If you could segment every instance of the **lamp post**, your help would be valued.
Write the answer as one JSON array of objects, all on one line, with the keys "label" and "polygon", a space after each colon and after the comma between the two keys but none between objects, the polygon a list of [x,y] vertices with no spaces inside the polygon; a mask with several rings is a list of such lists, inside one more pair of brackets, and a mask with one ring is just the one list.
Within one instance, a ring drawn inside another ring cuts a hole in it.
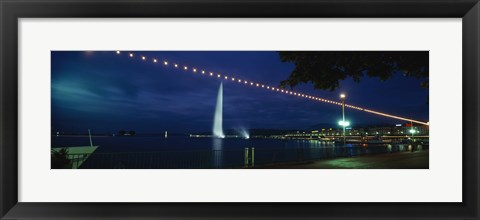
[{"label": "lamp post", "polygon": [[343,126],[342,124],[343,130],[343,143],[344,147],[346,146],[346,142],[345,131],[347,125],[345,119],[345,101],[346,95],[342,93],[341,95],[340,93],[340,97],[342,101],[342,116]]},{"label": "lamp post", "polygon": [[409,131],[411,134],[411,138],[413,142],[414,140],[414,133],[417,131],[414,129],[413,122],[412,120],[411,122],[411,129]]}]

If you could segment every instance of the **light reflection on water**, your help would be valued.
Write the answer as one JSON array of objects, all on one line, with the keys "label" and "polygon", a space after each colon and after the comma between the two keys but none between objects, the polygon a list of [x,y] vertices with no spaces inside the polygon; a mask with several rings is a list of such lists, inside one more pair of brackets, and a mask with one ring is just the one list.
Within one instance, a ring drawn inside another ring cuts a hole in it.
[{"label": "light reflection on water", "polygon": [[[272,139],[262,139],[226,138],[222,139],[212,138],[171,137],[167,138],[155,136],[151,137],[147,136],[137,136],[133,137],[92,137],[93,145],[99,145],[97,152],[121,152],[154,151],[172,151],[195,150],[238,150],[246,147],[265,148],[275,148],[280,149],[285,148],[308,147],[316,147],[333,146],[332,142],[327,142],[315,140],[294,140]],[[52,136],[52,147],[89,146],[89,141],[88,137],[84,137]]]},{"label": "light reflection on water", "polygon": [[223,167],[223,140],[225,139],[219,138],[213,138],[212,151],[213,149],[213,164],[214,168],[218,168]]},{"label": "light reflection on water", "polygon": [[[123,167],[136,168],[222,168],[233,167],[237,168],[245,166],[245,148],[249,149],[249,158],[251,158],[253,148],[255,148],[255,165],[291,162],[301,162],[316,159],[339,157],[347,157],[365,154],[371,154],[403,151],[412,149],[411,146],[401,144],[392,146],[386,145],[350,145],[346,147],[337,146],[333,143],[317,140],[290,140],[274,139],[204,138],[173,137],[168,139],[156,137],[138,137],[93,137],[94,145],[100,146],[94,154],[85,165],[94,168],[119,168]],[[52,145],[55,147],[88,146],[88,137],[52,137]],[[149,160],[152,164],[145,163]]]}]

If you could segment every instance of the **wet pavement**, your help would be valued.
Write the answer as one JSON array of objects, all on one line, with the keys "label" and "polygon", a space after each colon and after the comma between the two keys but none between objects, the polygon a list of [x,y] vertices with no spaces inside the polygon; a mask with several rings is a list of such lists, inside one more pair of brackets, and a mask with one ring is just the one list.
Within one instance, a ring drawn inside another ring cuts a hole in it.
[{"label": "wet pavement", "polygon": [[270,166],[262,167],[260,168],[273,169],[429,169],[429,154],[428,150],[423,150],[425,151],[392,153],[372,155],[368,155],[353,157],[320,160],[302,164],[289,164]]}]

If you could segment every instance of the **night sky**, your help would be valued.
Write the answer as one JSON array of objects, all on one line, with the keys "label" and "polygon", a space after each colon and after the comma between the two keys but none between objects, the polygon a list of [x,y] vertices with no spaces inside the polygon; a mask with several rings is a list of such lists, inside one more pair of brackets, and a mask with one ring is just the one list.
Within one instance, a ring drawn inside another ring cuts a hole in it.
[{"label": "night sky", "polygon": [[[51,91],[52,95],[52,131],[71,132],[84,132],[89,129],[96,133],[103,132],[117,132],[121,130],[134,130],[138,133],[185,132],[208,132],[212,130],[215,105],[220,81],[216,78],[173,67],[173,63],[210,71],[275,86],[288,77],[294,66],[290,63],[282,63],[276,51],[230,52],[226,51],[194,52],[185,51],[169,52],[162,51],[154,52],[133,51],[135,57],[131,59],[125,51],[119,55],[112,51],[91,52],[79,51],[52,51]],[[336,124],[341,117],[341,106],[333,105],[248,86],[227,80],[223,85],[224,89],[223,128],[228,129],[244,128],[275,129],[308,129],[317,124]],[[339,101],[339,93],[344,92],[347,96],[346,103],[368,108],[374,110],[428,122],[428,89],[419,87],[422,79],[409,78],[399,73],[392,78],[383,82],[375,78],[363,78],[359,84],[349,79],[342,82],[340,90],[332,91],[313,90],[312,84],[306,84],[295,87],[293,91]],[[346,117],[353,125],[406,123],[405,122],[347,108]],[[165,59],[169,61],[169,67],[164,67],[161,62]],[[151,60],[154,56],[160,61],[154,64]],[[142,55],[147,57],[147,61],[141,60]]]}]

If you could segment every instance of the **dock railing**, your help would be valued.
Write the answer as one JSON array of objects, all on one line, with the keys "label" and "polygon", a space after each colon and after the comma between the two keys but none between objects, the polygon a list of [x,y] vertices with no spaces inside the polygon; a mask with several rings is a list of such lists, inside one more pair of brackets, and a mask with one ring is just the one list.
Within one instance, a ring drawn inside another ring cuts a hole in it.
[{"label": "dock railing", "polygon": [[[96,152],[90,155],[84,160],[86,155],[81,154],[77,155],[75,154],[69,155],[73,166],[83,169],[220,169],[253,168],[272,165],[295,163],[305,163],[318,160],[342,157],[351,157],[355,156],[388,153],[423,150],[428,149],[428,145],[387,145],[383,146],[327,147],[305,147],[283,148],[273,148],[249,147],[237,149],[217,150],[172,151],[130,152],[110,152],[106,153]],[[85,161],[79,165],[81,160]]]}]

